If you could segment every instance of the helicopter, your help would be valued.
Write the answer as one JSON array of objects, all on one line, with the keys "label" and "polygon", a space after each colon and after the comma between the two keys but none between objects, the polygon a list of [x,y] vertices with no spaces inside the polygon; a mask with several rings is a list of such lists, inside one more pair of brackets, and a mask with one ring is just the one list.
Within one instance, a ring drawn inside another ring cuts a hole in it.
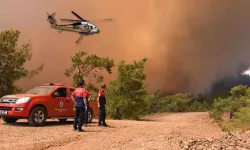
[{"label": "helicopter", "polygon": [[[57,29],[59,33],[64,30],[67,31],[76,32],[80,34],[81,36],[77,39],[76,43],[78,43],[84,35],[91,35],[100,33],[100,29],[96,26],[90,23],[91,20],[86,20],[81,17],[76,13],[73,11],[70,12],[75,15],[79,20],[67,19],[60,19],[61,21],[65,21],[74,22],[71,24],[64,24],[58,25],[56,19],[54,18],[55,14],[55,12],[52,14],[51,15],[47,12],[48,17],[47,19],[50,23],[52,28],[53,28]],[[111,19],[100,19],[97,21],[114,21]]]}]

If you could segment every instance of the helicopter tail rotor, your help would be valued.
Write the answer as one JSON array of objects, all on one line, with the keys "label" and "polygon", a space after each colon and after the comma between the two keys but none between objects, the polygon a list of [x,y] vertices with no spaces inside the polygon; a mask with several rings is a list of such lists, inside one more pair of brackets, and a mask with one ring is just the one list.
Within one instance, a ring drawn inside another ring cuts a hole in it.
[{"label": "helicopter tail rotor", "polygon": [[50,15],[51,14],[47,13],[48,17],[47,19],[50,23],[51,25],[55,25],[56,23],[56,19],[54,18],[55,14],[55,11],[54,13]]}]

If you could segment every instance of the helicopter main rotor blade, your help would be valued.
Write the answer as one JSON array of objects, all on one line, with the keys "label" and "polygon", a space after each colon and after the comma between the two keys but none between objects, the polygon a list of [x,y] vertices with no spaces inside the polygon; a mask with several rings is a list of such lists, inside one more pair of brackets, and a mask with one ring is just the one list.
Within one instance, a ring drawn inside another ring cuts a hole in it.
[{"label": "helicopter main rotor blade", "polygon": [[86,20],[89,21],[114,21],[111,19],[94,19],[92,20]]},{"label": "helicopter main rotor blade", "polygon": [[49,17],[50,15],[52,18],[55,14],[55,12],[52,14],[51,15],[47,12],[46,12]]},{"label": "helicopter main rotor blade", "polygon": [[81,22],[77,22],[70,24],[66,24],[56,25],[59,26],[71,26],[72,25],[73,26],[82,25]]},{"label": "helicopter main rotor blade", "polygon": [[62,21],[69,21],[76,22],[80,22],[82,20],[78,20],[68,19],[59,19]]},{"label": "helicopter main rotor blade", "polygon": [[86,20],[81,17],[73,11],[71,11],[76,17],[86,22]]}]

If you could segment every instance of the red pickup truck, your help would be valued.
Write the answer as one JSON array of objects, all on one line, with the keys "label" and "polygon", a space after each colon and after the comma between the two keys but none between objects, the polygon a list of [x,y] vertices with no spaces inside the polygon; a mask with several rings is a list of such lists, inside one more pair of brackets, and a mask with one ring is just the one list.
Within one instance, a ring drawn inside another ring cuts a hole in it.
[{"label": "red pickup truck", "polygon": [[[36,87],[22,94],[7,95],[2,97],[0,100],[0,115],[3,121],[7,123],[15,123],[19,119],[27,119],[30,126],[39,126],[44,125],[47,119],[57,119],[61,122],[66,122],[67,119],[73,119],[75,115],[74,101],[70,97],[75,88],[70,87],[60,84],[56,84],[50,83],[52,84],[44,84],[46,85]],[[88,114],[88,121],[91,122],[93,118],[97,116],[98,110],[97,101],[89,101],[90,107]]]}]

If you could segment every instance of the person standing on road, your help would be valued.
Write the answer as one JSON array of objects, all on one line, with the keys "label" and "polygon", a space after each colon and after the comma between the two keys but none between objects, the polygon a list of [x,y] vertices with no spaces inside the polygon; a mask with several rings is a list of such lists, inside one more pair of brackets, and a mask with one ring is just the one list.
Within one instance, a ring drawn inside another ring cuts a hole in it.
[{"label": "person standing on road", "polygon": [[86,127],[88,123],[88,116],[89,106],[89,102],[91,99],[92,95],[90,91],[86,90],[86,92],[87,98],[86,96],[87,102],[87,109],[85,110],[84,123]]},{"label": "person standing on road", "polygon": [[99,119],[98,126],[101,127],[99,126],[103,126],[107,127],[109,125],[107,125],[105,120],[106,118],[106,111],[105,107],[106,103],[105,91],[104,91],[106,87],[105,83],[104,85],[101,86],[101,88],[98,93],[98,97],[97,99],[99,111]]},{"label": "person standing on road", "polygon": [[81,80],[78,85],[78,88],[75,89],[71,96],[71,97],[75,103],[76,115],[75,113],[74,126],[73,124],[74,130],[78,130],[76,131],[81,132],[83,131],[82,127],[84,119],[84,113],[87,108],[87,98],[86,100],[87,95],[86,90],[84,88],[85,83],[84,80]]}]

